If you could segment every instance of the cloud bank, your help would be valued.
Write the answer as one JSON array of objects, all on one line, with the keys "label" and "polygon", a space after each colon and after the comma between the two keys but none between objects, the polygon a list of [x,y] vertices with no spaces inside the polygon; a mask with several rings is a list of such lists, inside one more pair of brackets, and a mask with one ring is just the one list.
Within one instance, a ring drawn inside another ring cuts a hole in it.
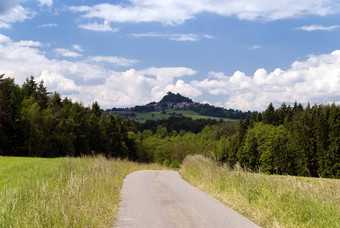
[{"label": "cloud bank", "polygon": [[[130,66],[136,62],[132,60],[111,56],[100,56],[90,57],[82,61],[60,59],[50,59],[46,57],[44,52],[40,51],[41,43],[34,41],[23,41],[15,42],[8,37],[0,34],[0,74],[6,72],[6,76],[14,77],[17,84],[22,84],[27,76],[34,75],[39,80],[44,80],[49,91],[58,91],[63,95],[88,105],[97,100],[103,108],[118,107],[127,107],[159,100],[169,91],[177,92],[198,100],[202,97],[213,96],[217,103],[222,105],[226,108],[233,108],[243,110],[264,110],[271,101],[277,106],[284,101],[291,104],[295,101],[306,103],[321,103],[340,102],[340,49],[328,54],[310,56],[304,61],[294,62],[286,71],[278,68],[269,73],[264,69],[259,69],[251,76],[237,70],[233,75],[226,75],[222,72],[212,72],[200,81],[192,77],[200,74],[193,69],[185,67],[151,67],[144,69],[130,69],[119,72],[107,69],[100,63],[105,62]],[[75,45],[75,49],[82,48]]]},{"label": "cloud bank", "polygon": [[119,22],[117,23],[132,22],[136,23],[145,22],[157,22],[168,25],[174,25],[181,24],[188,20],[195,18],[195,16],[201,13],[213,13],[221,16],[230,17],[235,17],[241,20],[247,20],[251,21],[256,20],[272,21],[276,20],[300,17],[307,15],[314,15],[323,16],[339,12],[340,6],[340,2],[331,0],[287,0],[283,1],[261,0],[195,0],[188,0],[184,1],[180,0],[161,1],[157,0],[131,0],[126,4],[111,4],[105,3],[92,6],[73,6],[68,9],[74,12],[81,13],[82,17],[86,19],[102,19],[109,22]]}]

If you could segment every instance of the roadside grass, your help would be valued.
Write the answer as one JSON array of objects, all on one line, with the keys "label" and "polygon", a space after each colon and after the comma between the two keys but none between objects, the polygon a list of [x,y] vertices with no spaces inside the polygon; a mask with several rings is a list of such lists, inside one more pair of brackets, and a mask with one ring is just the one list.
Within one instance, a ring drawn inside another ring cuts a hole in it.
[{"label": "roadside grass", "polygon": [[181,115],[183,116],[192,118],[193,120],[202,119],[213,119],[219,121],[222,119],[224,121],[238,121],[236,120],[224,118],[215,117],[205,116],[200,115],[197,113],[191,110],[166,110],[166,114],[163,114],[159,111],[155,112],[141,113],[137,113],[136,117],[140,120],[137,120],[142,123],[146,122],[148,120],[158,120],[167,119],[172,115],[169,115],[175,113],[175,115]]},{"label": "roadside grass", "polygon": [[143,169],[164,169],[164,167],[153,164],[149,165],[117,160],[108,160],[100,156],[98,157],[70,158],[60,158],[52,159],[36,158],[0,157],[0,227],[112,227],[117,214],[119,199],[119,195],[124,177],[130,172]]},{"label": "roadside grass", "polygon": [[183,178],[194,185],[218,199],[225,204],[247,217],[255,223],[264,227],[340,227],[340,180],[334,179],[308,178],[259,174],[246,172],[240,169],[239,167],[232,170],[227,167],[222,167],[212,160],[199,155],[185,157],[180,172]]}]

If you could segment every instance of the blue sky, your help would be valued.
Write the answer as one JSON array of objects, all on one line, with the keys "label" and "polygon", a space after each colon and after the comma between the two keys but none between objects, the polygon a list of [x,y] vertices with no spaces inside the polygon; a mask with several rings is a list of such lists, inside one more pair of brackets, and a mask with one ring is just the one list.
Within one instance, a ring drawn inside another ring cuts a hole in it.
[{"label": "blue sky", "polygon": [[15,79],[17,84],[22,84],[27,76],[34,75],[39,81],[43,79],[49,91],[57,91],[62,95],[87,105],[97,100],[103,108],[118,107],[129,107],[159,100],[169,91],[177,92],[201,102],[208,102],[214,105],[245,110],[264,110],[271,101],[277,106],[283,102],[290,103],[296,101],[304,103],[340,103],[340,0],[290,0],[282,1],[260,0],[163,0],[133,0],[127,1],[77,0],[0,0],[0,72]]}]

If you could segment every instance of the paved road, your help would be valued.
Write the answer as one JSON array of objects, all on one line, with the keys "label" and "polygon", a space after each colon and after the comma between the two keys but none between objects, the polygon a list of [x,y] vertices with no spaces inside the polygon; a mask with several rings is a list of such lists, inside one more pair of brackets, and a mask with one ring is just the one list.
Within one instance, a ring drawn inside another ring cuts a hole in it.
[{"label": "paved road", "polygon": [[117,220],[115,227],[165,228],[170,227],[191,227],[195,228],[206,227],[231,227],[240,228],[257,227],[256,225],[208,195],[189,184],[181,178],[177,171],[137,171],[128,175],[124,181],[121,193],[121,201]]}]

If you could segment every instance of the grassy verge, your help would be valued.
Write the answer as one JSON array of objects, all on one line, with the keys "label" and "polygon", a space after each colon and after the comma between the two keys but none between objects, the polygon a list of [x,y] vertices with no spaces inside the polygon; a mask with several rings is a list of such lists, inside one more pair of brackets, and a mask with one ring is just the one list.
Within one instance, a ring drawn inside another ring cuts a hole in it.
[{"label": "grassy verge", "polygon": [[311,178],[303,178],[288,176],[271,176],[263,174],[257,174],[245,172],[241,170],[230,170],[229,168],[219,166],[211,160],[197,155],[195,156],[188,156],[184,161],[180,171],[182,176],[191,183],[210,194],[224,203],[247,217],[257,224],[266,227],[340,227],[340,180]]},{"label": "grassy verge", "polygon": [[162,167],[155,165],[143,165],[125,161],[118,161],[108,160],[102,157],[90,158],[63,158],[51,159],[0,157],[0,227],[112,227],[117,212],[119,199],[119,194],[124,177],[129,173],[136,170],[145,169],[162,169]]}]

